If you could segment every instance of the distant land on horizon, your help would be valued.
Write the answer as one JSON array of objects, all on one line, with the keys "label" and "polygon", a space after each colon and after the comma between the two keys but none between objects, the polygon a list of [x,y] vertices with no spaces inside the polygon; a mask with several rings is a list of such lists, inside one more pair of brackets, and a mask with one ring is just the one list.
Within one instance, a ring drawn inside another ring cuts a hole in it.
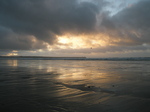
[{"label": "distant land on horizon", "polygon": [[54,57],[50,56],[0,56],[0,58],[4,58],[2,57],[7,58],[12,58],[10,57],[19,58],[87,58],[85,57],[68,57],[70,56],[66,57],[68,56],[64,57],[59,57],[55,56],[57,57],[53,56]]},{"label": "distant land on horizon", "polygon": [[94,58],[80,57],[55,57],[41,56],[0,56],[0,60],[5,59],[10,59],[25,60],[108,60],[112,61],[110,60],[115,61],[124,61],[122,60],[127,61],[133,61],[131,60],[136,61],[150,61],[150,57],[116,57],[108,58],[110,57],[104,58]]}]

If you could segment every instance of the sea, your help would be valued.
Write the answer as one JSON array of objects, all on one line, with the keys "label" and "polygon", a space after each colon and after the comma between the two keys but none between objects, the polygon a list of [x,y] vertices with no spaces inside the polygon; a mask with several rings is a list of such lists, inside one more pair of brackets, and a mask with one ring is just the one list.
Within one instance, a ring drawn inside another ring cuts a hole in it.
[{"label": "sea", "polygon": [[62,60],[54,59],[56,60],[42,59],[16,59],[9,58],[5,59],[0,59],[0,112],[150,112],[150,60],[141,58],[136,58],[102,59],[84,59]]}]

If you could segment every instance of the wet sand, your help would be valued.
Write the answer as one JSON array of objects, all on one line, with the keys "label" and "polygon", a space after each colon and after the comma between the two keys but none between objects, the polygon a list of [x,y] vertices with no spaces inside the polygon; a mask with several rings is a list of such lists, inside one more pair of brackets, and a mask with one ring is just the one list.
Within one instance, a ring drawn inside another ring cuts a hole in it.
[{"label": "wet sand", "polygon": [[1,112],[149,112],[150,108],[149,106],[150,104],[150,62],[142,61],[138,62],[134,61],[133,62],[111,61],[62,61],[33,60],[0,60],[0,108]]}]

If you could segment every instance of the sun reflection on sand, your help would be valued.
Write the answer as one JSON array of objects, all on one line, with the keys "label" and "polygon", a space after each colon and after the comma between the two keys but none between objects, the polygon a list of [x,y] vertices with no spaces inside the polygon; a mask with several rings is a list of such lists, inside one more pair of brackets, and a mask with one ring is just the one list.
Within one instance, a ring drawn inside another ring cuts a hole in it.
[{"label": "sun reflection on sand", "polygon": [[[41,62],[37,65],[35,65],[37,69],[42,70],[43,70],[47,73],[54,73],[58,74],[55,78],[56,81],[71,84],[81,84],[86,83],[92,85],[94,84],[96,86],[103,85],[103,86],[109,83],[112,83],[117,82],[117,81],[119,78],[120,77],[118,73],[118,76],[117,73],[111,78],[114,73],[111,73],[113,72],[109,70],[109,66],[106,65],[109,63],[101,62],[97,62],[96,65],[94,65],[89,61],[84,62],[69,61],[65,61],[61,60],[63,61],[39,61]],[[67,63],[69,62],[70,64]]]},{"label": "sun reflection on sand", "polygon": [[81,84],[83,84],[98,86],[100,85],[103,86],[105,85],[106,87],[106,84],[117,82],[117,76],[115,79],[115,77],[111,79],[110,77],[109,79],[110,76],[108,72],[105,72],[104,74],[104,72],[88,70],[82,69],[78,69],[78,72],[76,69],[72,69],[72,70],[63,71],[63,74],[61,74],[57,77],[57,81],[58,80],[64,83],[69,84],[76,84],[74,85],[78,84],[76,85]]}]

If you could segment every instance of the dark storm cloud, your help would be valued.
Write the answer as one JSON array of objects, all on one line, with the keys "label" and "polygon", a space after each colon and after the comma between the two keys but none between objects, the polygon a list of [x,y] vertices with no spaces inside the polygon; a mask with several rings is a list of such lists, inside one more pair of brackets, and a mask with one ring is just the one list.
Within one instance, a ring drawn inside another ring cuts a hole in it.
[{"label": "dark storm cloud", "polygon": [[33,44],[32,39],[30,36],[27,36],[15,33],[10,29],[8,29],[4,27],[1,27],[0,25],[0,49],[9,49],[7,50],[13,49],[18,50],[22,49],[23,50],[27,50],[33,48],[38,48],[36,49],[43,47],[43,48],[46,47],[42,42],[37,40],[35,44],[34,42]]},{"label": "dark storm cloud", "polygon": [[150,20],[150,1],[141,1],[128,7],[119,12],[115,15],[112,17],[104,16],[104,18],[102,22],[101,27],[103,28],[103,32],[108,32],[107,34],[113,39],[120,39],[120,41],[116,43],[114,41],[114,44],[123,45],[141,45],[145,43],[150,44]]},{"label": "dark storm cloud", "polygon": [[[95,4],[88,2],[82,2],[80,3],[76,1],[78,0],[0,0],[0,49],[25,49],[38,48],[32,46],[32,39],[28,37],[30,36],[34,36],[40,43],[44,42],[48,42],[49,44],[53,44],[55,41],[55,35],[60,35],[64,32],[68,31],[81,32],[86,32],[94,30],[94,27],[96,23],[96,15],[99,11],[99,9]],[[41,47],[45,47],[44,45],[40,44],[39,46]]]}]

